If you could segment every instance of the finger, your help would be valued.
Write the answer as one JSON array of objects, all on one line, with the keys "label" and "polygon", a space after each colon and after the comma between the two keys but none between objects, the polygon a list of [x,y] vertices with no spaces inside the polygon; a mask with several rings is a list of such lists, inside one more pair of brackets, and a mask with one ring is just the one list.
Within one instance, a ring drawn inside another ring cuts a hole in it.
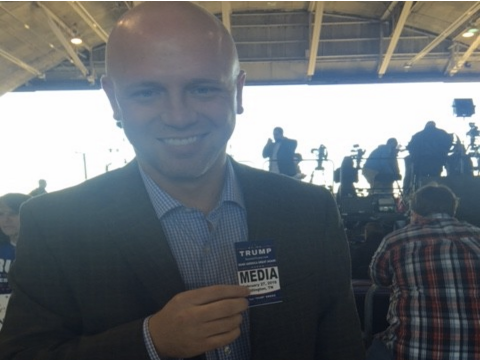
[{"label": "finger", "polygon": [[198,306],[195,310],[195,315],[200,319],[202,323],[205,323],[238,315],[247,310],[249,305],[248,300],[244,298],[238,299],[226,299],[218,301],[208,304]]},{"label": "finger", "polygon": [[240,327],[236,327],[226,332],[217,334],[207,337],[205,343],[206,351],[212,350],[214,349],[223,347],[235,341],[241,334]]},{"label": "finger", "polygon": [[216,285],[214,286],[206,287],[186,292],[187,295],[193,305],[202,305],[211,303],[222,300],[229,299],[240,298],[244,298],[250,295],[250,290],[246,287],[234,285]]},{"label": "finger", "polygon": [[207,337],[215,336],[224,334],[240,328],[240,326],[243,320],[243,317],[240,313],[235,315],[223,318],[208,322],[204,325],[204,329]]}]

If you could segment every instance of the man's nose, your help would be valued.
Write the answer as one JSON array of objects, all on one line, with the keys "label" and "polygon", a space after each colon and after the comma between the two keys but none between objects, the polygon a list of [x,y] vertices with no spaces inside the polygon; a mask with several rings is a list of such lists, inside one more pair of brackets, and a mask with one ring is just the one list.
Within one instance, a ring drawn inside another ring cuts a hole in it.
[{"label": "man's nose", "polygon": [[164,123],[168,126],[176,128],[184,128],[191,125],[196,122],[196,113],[184,93],[171,93],[162,104],[161,114],[161,118]]}]

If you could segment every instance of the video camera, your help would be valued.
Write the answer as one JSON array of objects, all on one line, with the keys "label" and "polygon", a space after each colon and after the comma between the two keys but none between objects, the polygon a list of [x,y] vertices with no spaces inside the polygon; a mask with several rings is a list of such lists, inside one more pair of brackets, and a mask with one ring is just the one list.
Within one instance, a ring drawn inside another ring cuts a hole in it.
[{"label": "video camera", "polygon": [[466,135],[472,137],[472,138],[481,136],[480,135],[480,132],[476,124],[471,122],[472,123],[469,123],[470,130],[466,133]]},{"label": "video camera", "polygon": [[350,157],[354,160],[356,160],[357,168],[358,170],[361,169],[361,164],[363,157],[366,152],[366,150],[364,150],[361,148],[360,148],[359,144],[354,144],[351,153],[355,153]]},{"label": "video camera", "polygon": [[327,148],[323,145],[322,144],[318,147],[320,148],[313,149],[312,148],[311,153],[317,153],[318,158],[317,163],[318,161],[318,166],[314,169],[317,170],[324,170],[322,164],[324,160],[327,160],[328,155]]}]

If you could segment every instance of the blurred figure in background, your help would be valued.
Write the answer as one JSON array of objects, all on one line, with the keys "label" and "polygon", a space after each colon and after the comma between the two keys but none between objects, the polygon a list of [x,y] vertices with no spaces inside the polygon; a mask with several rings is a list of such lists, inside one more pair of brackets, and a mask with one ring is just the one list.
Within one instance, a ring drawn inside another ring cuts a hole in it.
[{"label": "blurred figure in background", "polygon": [[419,189],[411,198],[411,220],[410,224],[386,236],[373,257],[370,267],[370,275],[373,282],[379,286],[392,288],[387,319],[389,323],[388,329],[377,335],[369,349],[368,360],[417,360],[446,359],[479,360],[480,348],[480,229],[469,224],[460,222],[454,217],[459,201],[448,187],[433,183]]},{"label": "blurred figure in background", "polygon": [[[439,177],[447,161],[448,155],[453,143],[453,136],[442,129],[437,128],[435,121],[428,121],[422,130],[413,135],[407,147],[409,153],[412,176],[410,180],[414,184],[415,188],[420,186],[420,180],[425,177]],[[406,186],[409,187],[408,183]]]},{"label": "blurred figure in background", "polygon": [[344,197],[357,197],[356,187],[355,189],[354,183],[358,182],[358,169],[354,165],[353,157],[347,156],[344,157],[340,168],[336,169],[334,175],[334,181],[341,184],[340,185],[336,195],[337,202],[340,203],[340,200]]},{"label": "blurred figure in background", "polygon": [[262,155],[265,158],[269,158],[269,170],[272,172],[278,173],[293,177],[297,174],[297,168],[294,159],[298,141],[284,137],[284,131],[280,126],[273,129],[274,142],[269,138],[263,150]]},{"label": "blurred figure in background", "polygon": [[394,181],[401,179],[397,160],[398,150],[398,141],[394,138],[389,138],[385,144],[380,145],[374,150],[371,153],[363,166],[362,173],[370,185],[370,195],[379,194],[393,194],[393,185]]},{"label": "blurred figure in background", "polygon": [[7,304],[10,296],[11,290],[8,281],[8,274],[11,266],[15,258],[15,250],[19,234],[20,226],[19,212],[21,204],[28,200],[31,196],[18,193],[10,193],[0,197],[0,272],[0,329],[2,326]]},{"label": "blurred figure in background", "polygon": [[42,195],[43,194],[47,193],[46,188],[47,184],[46,180],[42,179],[41,178],[38,182],[38,188],[35,189],[31,191],[29,195],[34,196]]}]

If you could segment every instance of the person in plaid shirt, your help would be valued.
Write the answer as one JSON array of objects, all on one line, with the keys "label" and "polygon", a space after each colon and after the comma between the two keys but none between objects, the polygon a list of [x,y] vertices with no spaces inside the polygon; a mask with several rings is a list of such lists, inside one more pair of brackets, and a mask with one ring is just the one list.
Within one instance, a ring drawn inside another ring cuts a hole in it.
[{"label": "person in plaid shirt", "polygon": [[461,222],[453,217],[459,201],[448,187],[434,183],[424,186],[415,193],[411,200],[411,223],[407,226],[387,235],[376,252],[370,264],[370,277],[376,285],[391,288],[390,304],[387,319],[390,325],[384,332],[377,334],[368,351],[367,359],[424,360],[442,360],[446,359],[479,360],[480,352],[480,279],[480,229],[469,224]]}]

